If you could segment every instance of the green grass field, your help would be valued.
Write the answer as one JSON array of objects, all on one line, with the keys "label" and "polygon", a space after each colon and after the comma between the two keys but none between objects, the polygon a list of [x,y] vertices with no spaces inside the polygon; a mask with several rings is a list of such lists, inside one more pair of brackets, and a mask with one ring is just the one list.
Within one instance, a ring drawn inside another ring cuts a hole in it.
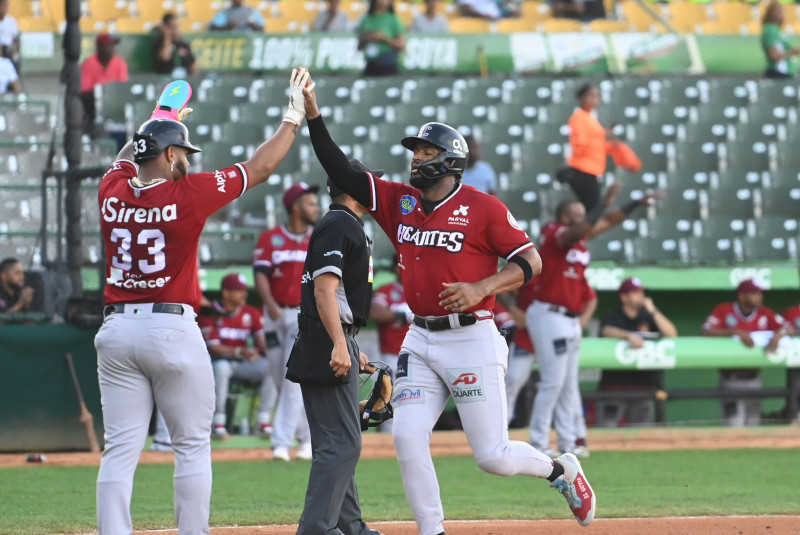
[{"label": "green grass field", "polygon": [[[797,514],[797,493],[775,491],[776,476],[800,472],[800,456],[793,450],[745,450],[642,452],[596,452],[583,465],[598,496],[598,517],[623,517],[688,515]],[[32,535],[93,530],[95,517],[94,492],[97,467],[52,467],[42,466],[0,469],[0,534]],[[217,525],[295,523],[301,511],[310,462],[231,462],[215,464],[211,522]],[[526,519],[570,517],[562,498],[543,481],[525,477],[500,478],[480,472],[471,457],[448,457],[436,459],[446,514],[449,519]],[[357,473],[365,520],[411,520],[405,499],[396,460],[362,460]],[[139,529],[173,526],[171,465],[143,465],[137,471],[133,501],[134,524]],[[763,466],[769,473],[759,474],[756,466]]]}]

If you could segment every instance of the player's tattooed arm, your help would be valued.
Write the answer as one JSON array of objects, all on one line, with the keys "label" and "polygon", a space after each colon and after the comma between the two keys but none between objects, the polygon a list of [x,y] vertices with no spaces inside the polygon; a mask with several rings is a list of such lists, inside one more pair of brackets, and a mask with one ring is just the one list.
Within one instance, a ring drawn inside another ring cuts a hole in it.
[{"label": "player's tattooed arm", "polygon": [[[451,312],[464,312],[475,306],[488,296],[515,290],[521,286],[525,279],[523,269],[516,262],[508,262],[499,272],[475,283],[465,283],[461,282],[449,283],[442,283],[443,291],[439,294],[440,300],[439,305]],[[534,276],[539,274],[542,268],[541,259],[535,248],[531,247],[516,255],[529,264]]]}]

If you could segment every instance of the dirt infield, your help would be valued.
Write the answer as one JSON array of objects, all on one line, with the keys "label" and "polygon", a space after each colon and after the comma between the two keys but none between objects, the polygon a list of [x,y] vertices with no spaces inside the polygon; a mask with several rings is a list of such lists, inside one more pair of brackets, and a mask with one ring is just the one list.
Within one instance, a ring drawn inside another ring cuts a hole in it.
[{"label": "dirt infield", "polygon": [[[588,440],[592,451],[631,450],[719,449],[742,448],[800,448],[800,433],[796,425],[777,427],[753,428],[710,428],[590,430]],[[471,454],[464,432],[435,432],[431,442],[433,456],[464,455]],[[364,436],[362,458],[394,458],[395,452],[390,435],[371,433]],[[270,460],[273,456],[268,448],[252,449],[216,449],[212,451],[213,461],[245,461]],[[64,466],[99,465],[100,455],[84,452],[46,454],[46,464]],[[21,466],[39,466],[39,463],[26,463],[26,454],[2,454],[0,458],[0,467]],[[172,452],[156,452],[144,451],[141,457],[141,463],[173,463]],[[513,439],[526,440],[526,431],[516,430],[511,433]]]},{"label": "dirt infield", "polygon": [[[668,533],[672,535],[721,534],[738,534],[742,535],[761,534],[781,535],[796,534],[800,529],[800,516],[756,516],[752,517],[689,517],[610,519],[598,519],[590,527],[582,529],[572,520],[504,521],[462,521],[446,522],[445,527],[448,535],[527,535],[544,534],[551,535],[574,534],[580,530],[580,534],[599,535],[651,535]],[[236,527],[214,528],[210,531],[212,535],[295,535],[297,526],[262,526],[258,527]],[[389,522],[370,525],[386,535],[415,535],[419,533],[412,522]],[[137,535],[153,534],[176,535],[176,530],[136,532]]]}]

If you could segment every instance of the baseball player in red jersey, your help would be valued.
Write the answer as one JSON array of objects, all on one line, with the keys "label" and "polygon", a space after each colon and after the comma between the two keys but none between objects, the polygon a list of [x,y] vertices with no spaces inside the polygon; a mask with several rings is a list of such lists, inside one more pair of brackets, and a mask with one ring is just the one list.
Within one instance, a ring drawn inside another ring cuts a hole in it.
[{"label": "baseball player in red jersey", "polygon": [[[702,326],[701,332],[702,336],[738,337],[746,347],[762,346],[769,352],[776,350],[781,338],[791,331],[791,326],[782,317],[763,305],[763,290],[752,278],[741,282],[737,288],[737,301],[717,305]],[[757,399],[721,400],[721,407],[724,419],[731,426],[759,425],[761,415],[761,401]],[[760,389],[763,385],[760,371],[751,369],[729,369],[720,371],[720,387],[727,387]]]},{"label": "baseball player in red jersey", "polygon": [[800,333],[800,305],[794,305],[784,310],[781,316],[783,318],[787,325],[791,326],[794,334]]},{"label": "baseball player in red jersey", "polygon": [[[403,287],[400,280],[400,270],[395,257],[394,262],[398,278],[392,282],[381,287],[374,291],[370,309],[370,319],[377,323],[378,330],[379,348],[381,356],[378,360],[387,364],[396,371],[398,358],[404,338],[413,319],[413,314],[406,301]],[[379,432],[391,432],[392,426],[392,418],[379,426]]]},{"label": "baseball player in red jersey", "polygon": [[508,417],[509,425],[515,417],[515,410],[518,397],[529,378],[535,361],[534,347],[523,320],[520,324],[514,319],[516,327],[509,351],[509,360],[507,373],[505,379],[507,397]]},{"label": "baseball player in red jersey", "polygon": [[163,414],[171,436],[175,458],[174,505],[180,535],[208,534],[211,481],[210,435],[214,405],[214,381],[208,352],[195,318],[201,298],[196,269],[198,243],[206,218],[270,176],[289,150],[305,115],[302,91],[309,77],[304,67],[291,73],[290,104],[282,123],[273,136],[256,149],[250,160],[213,172],[189,174],[188,155],[200,150],[189,142],[188,130],[179,120],[153,119],[143,123],[106,173],[99,186],[98,200],[101,210],[101,228],[106,250],[105,320],[95,339],[106,442],[97,479],[97,515],[100,535],[132,533],[130,502],[134,475],[155,401]]},{"label": "baseball player in red jersey", "polygon": [[636,208],[649,202],[655,195],[648,195],[637,201],[631,201],[619,209],[605,213],[619,190],[619,184],[615,182],[609,189],[603,200],[587,214],[582,204],[576,200],[563,201],[556,207],[555,220],[544,226],[540,240],[543,271],[530,285],[521,289],[518,296],[521,308],[526,309],[526,325],[536,350],[540,379],[531,417],[530,432],[530,443],[541,451],[554,455],[560,454],[550,449],[548,434],[553,424],[558,436],[558,450],[575,452],[584,456],[588,453],[585,443],[586,429],[579,389],[578,372],[582,331],[596,309],[597,295],[585,279],[585,270],[591,260],[586,241],[618,225]]},{"label": "baseball player in red jersey", "polygon": [[[422,535],[435,535],[444,532],[444,516],[429,445],[432,429],[452,394],[476,461],[486,472],[507,476],[517,474],[546,478],[566,499],[580,525],[588,525],[594,517],[595,497],[576,456],[569,454],[553,461],[527,443],[508,440],[504,378],[509,350],[491,318],[496,293],[516,289],[542,269],[535,247],[500,200],[459,183],[468,158],[466,142],[456,130],[439,122],[422,125],[418,135],[402,139],[403,145],[413,152],[410,185],[382,180],[370,173],[352,170],[346,157],[330,137],[316,107],[314,92],[306,89],[310,136],[317,156],[333,182],[370,210],[371,214],[395,245],[408,305],[415,315],[397,362],[393,435],[407,498]],[[509,260],[498,272],[498,258]]]},{"label": "baseball player in red jersey", "polygon": [[[299,385],[284,378],[286,365],[298,330],[297,315],[299,311],[301,282],[310,236],[319,217],[320,209],[316,194],[320,188],[301,182],[292,186],[284,193],[283,203],[289,217],[286,224],[264,232],[260,237],[255,249],[253,267],[256,285],[264,307],[265,320],[277,334],[279,347],[269,353],[272,379],[279,394],[278,405],[272,437],[274,459],[290,461],[289,451],[296,435],[300,442],[296,457],[303,459],[311,459],[310,436]],[[263,435],[268,435],[269,420],[263,420],[258,430]]]},{"label": "baseball player in red jersey", "polygon": [[[225,276],[221,283],[221,299],[212,303],[210,314],[203,312],[197,319],[211,356],[215,383],[216,405],[213,421],[212,436],[224,439],[229,437],[226,427],[226,407],[231,379],[247,380],[261,384],[261,404],[258,415],[260,422],[266,410],[265,405],[270,402],[268,391],[271,387],[266,356],[266,342],[264,336],[261,311],[246,303],[248,288],[247,280],[241,274],[232,273]],[[252,338],[255,347],[249,347],[248,342]]]}]

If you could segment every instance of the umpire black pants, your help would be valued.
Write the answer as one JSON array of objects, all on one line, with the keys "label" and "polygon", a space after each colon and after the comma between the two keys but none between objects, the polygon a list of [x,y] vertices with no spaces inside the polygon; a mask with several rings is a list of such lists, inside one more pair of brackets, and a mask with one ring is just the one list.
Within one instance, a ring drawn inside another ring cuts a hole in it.
[{"label": "umpire black pants", "polygon": [[310,429],[313,457],[303,514],[300,519],[297,535],[370,535],[370,530],[362,520],[354,473],[361,451],[361,434],[358,405],[359,401],[359,350],[355,341],[350,335],[346,335],[352,364],[348,373],[349,383],[332,386],[312,386],[301,384],[304,405]]}]

